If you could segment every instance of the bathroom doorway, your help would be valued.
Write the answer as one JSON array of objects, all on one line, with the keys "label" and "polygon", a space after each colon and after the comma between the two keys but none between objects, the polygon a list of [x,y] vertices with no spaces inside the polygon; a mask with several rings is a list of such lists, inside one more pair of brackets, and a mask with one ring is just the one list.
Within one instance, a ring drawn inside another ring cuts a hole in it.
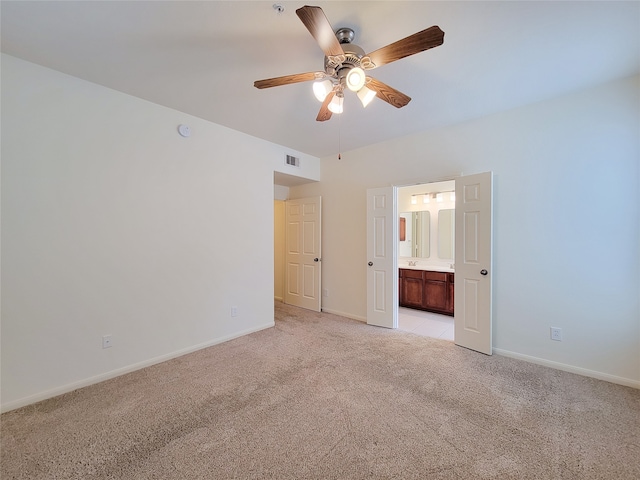
[{"label": "bathroom doorway", "polygon": [[[451,315],[455,307],[454,344],[489,355],[492,355],[492,260],[493,228],[492,217],[493,175],[491,171],[455,177],[455,242],[455,262],[449,265],[449,271],[420,274],[414,273],[424,265],[418,260],[407,260],[407,276],[400,277],[398,246],[400,230],[397,186],[367,188],[367,324],[388,328],[398,328],[398,297],[415,302],[422,307],[424,297],[441,311],[448,307]],[[442,300],[443,296],[425,295],[421,298],[422,284],[433,288],[432,281],[438,281],[442,292],[443,275],[448,277],[448,287],[453,290],[450,294],[455,301],[454,305]],[[412,196],[425,195],[425,192],[415,192]],[[409,205],[419,205],[417,199]],[[416,280],[410,283],[409,278]]]},{"label": "bathroom doorway", "polygon": [[399,216],[398,254],[399,282],[398,329],[426,336],[454,341],[454,304],[453,297],[455,253],[455,180],[400,187],[397,190],[397,201]]}]

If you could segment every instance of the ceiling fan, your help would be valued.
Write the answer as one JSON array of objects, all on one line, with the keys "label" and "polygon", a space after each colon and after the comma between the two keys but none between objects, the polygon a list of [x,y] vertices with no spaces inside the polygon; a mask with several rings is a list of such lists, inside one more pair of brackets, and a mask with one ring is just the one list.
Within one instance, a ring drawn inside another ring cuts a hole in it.
[{"label": "ceiling fan", "polygon": [[254,86],[260,89],[314,80],[314,94],[322,104],[316,120],[323,121],[330,119],[333,113],[342,113],[345,88],[355,92],[365,107],[376,95],[384,101],[395,107],[400,108],[408,104],[411,98],[399,91],[365,74],[367,71],[417,53],[442,45],[444,40],[444,32],[437,26],[433,26],[367,54],[357,45],[353,44],[354,30],[347,28],[340,28],[335,33],[321,8],[316,6],[304,6],[296,10],[297,15],[318,43],[325,55],[324,64],[324,71],[302,73],[255,81]]}]

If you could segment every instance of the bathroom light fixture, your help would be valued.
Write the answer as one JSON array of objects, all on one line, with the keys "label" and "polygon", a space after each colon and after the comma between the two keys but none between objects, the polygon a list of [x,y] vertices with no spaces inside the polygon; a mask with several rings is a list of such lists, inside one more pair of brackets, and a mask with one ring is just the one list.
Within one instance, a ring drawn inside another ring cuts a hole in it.
[{"label": "bathroom light fixture", "polygon": [[429,192],[413,194],[411,196],[411,204],[416,206],[417,202],[417,197],[422,196],[422,204],[429,204],[432,198],[436,200],[439,204],[445,201],[444,194],[449,194],[449,198],[451,202],[455,202],[455,191],[445,191],[443,192]]}]

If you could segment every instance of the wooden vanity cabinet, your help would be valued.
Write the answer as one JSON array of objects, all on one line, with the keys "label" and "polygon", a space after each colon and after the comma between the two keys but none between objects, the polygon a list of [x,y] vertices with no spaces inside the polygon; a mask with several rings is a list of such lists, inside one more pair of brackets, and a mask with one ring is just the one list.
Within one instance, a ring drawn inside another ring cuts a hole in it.
[{"label": "wooden vanity cabinet", "polygon": [[432,311],[447,311],[448,305],[448,296],[447,273],[439,272],[423,271],[423,284],[424,296],[423,307]]},{"label": "wooden vanity cabinet", "polygon": [[415,308],[421,308],[424,303],[423,271],[406,269],[400,269],[400,282],[401,286],[400,293],[400,305]]},{"label": "wooden vanity cabinet", "polygon": [[453,315],[454,300],[453,296],[454,286],[454,273],[415,270],[409,269],[400,269],[399,274],[399,302],[400,306],[425,310],[449,315]]}]

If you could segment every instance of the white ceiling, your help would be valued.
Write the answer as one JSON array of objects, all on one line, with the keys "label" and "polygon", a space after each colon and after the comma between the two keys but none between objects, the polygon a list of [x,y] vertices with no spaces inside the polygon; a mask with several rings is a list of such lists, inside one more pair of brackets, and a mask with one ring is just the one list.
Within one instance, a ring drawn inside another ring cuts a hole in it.
[{"label": "white ceiling", "polygon": [[356,31],[356,41],[367,53],[435,24],[445,32],[444,45],[370,71],[373,76],[413,98],[405,108],[397,109],[378,99],[364,110],[355,95],[345,94],[345,113],[323,123],[314,121],[320,106],[311,93],[311,82],[259,90],[253,87],[254,80],[323,69],[323,53],[294,12],[303,2],[277,2],[286,8],[280,15],[271,7],[276,0],[262,1],[157,1],[1,2],[1,46],[6,53],[319,157],[338,153],[393,138],[460,122],[534,102],[640,72],[640,2],[525,2],[335,1],[310,2],[322,7],[333,28],[350,27]]}]

